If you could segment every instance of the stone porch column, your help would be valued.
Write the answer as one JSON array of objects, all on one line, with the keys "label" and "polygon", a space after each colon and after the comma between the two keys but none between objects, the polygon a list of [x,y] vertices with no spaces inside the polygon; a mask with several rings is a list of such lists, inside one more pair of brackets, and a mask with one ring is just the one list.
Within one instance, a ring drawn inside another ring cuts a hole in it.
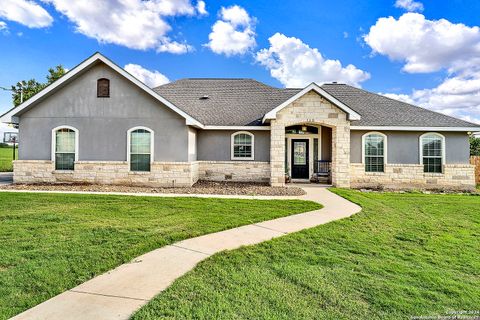
[{"label": "stone porch column", "polygon": [[350,127],[348,123],[343,124],[332,128],[332,183],[335,187],[350,188]]},{"label": "stone porch column", "polygon": [[270,182],[271,186],[285,186],[285,133],[285,128],[284,124],[276,120],[272,120],[270,124],[271,129],[270,146],[270,163],[271,175]]}]

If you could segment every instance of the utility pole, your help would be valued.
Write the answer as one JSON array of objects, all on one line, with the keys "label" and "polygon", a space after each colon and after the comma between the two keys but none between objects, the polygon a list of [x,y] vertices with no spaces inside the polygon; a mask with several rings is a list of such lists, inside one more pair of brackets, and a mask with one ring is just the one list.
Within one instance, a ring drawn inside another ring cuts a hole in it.
[{"label": "utility pole", "polygon": [[[20,81],[20,103],[23,103],[23,87]],[[9,91],[16,92],[16,90],[9,88],[4,87],[0,87],[0,89],[4,90],[5,91]]]}]

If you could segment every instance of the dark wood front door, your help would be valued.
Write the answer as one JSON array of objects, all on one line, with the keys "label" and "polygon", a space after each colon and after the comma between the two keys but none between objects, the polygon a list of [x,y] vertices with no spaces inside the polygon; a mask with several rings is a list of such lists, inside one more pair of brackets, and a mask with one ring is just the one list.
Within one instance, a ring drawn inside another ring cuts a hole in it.
[{"label": "dark wood front door", "polygon": [[309,179],[309,139],[292,139],[291,163],[292,165],[291,172],[292,170],[292,179]]}]

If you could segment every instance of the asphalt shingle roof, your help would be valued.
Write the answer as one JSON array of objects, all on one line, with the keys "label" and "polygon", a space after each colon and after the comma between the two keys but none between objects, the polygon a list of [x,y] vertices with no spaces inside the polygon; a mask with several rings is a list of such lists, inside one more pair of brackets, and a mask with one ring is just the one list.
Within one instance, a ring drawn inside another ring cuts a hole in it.
[{"label": "asphalt shingle roof", "polygon": [[[261,125],[261,120],[266,113],[274,108],[297,93],[300,89],[282,89],[274,88],[252,79],[183,79],[152,89],[194,118],[206,125],[231,126],[235,125],[238,126]],[[208,99],[200,99],[204,96],[208,96]]]},{"label": "asphalt shingle roof", "polygon": [[[252,79],[183,79],[152,89],[194,118],[206,125],[229,126],[238,126],[261,125],[261,121],[264,115],[303,89],[290,88],[282,89],[272,87]],[[478,125],[471,123],[373,93],[344,84],[323,84],[322,88],[337,99],[361,115],[361,120],[351,122],[356,126],[401,126],[456,127],[478,127]]]}]

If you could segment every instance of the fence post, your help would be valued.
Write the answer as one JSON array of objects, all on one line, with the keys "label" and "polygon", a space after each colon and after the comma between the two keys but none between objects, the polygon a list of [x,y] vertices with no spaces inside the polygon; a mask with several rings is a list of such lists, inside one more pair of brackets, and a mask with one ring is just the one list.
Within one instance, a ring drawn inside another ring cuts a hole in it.
[{"label": "fence post", "polygon": [[470,164],[474,165],[475,167],[475,180],[477,184],[480,184],[480,156],[471,156],[470,159]]}]

